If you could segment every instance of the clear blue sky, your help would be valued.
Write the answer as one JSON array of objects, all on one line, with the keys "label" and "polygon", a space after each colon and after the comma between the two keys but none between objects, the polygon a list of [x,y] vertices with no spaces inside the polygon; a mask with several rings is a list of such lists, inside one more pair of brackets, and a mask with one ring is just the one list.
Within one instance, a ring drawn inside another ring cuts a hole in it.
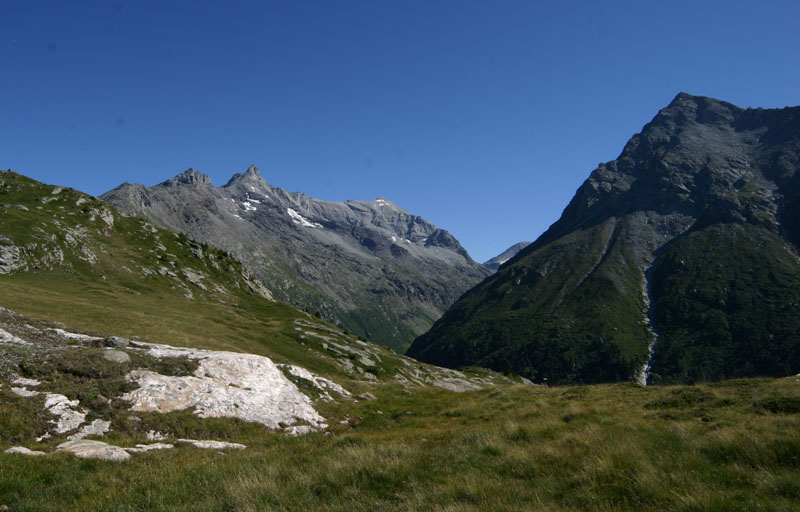
[{"label": "clear blue sky", "polygon": [[4,0],[0,5],[0,168],[10,168],[34,178],[99,194],[127,180],[152,185],[194,166],[219,185],[254,162],[271,184],[327,200],[386,198],[452,232],[478,261],[486,260],[519,240],[533,240],[556,220],[577,188],[598,163],[616,158],[625,142],[681,91],[720,98],[742,106],[780,107],[800,104],[800,2],[662,2],[417,1],[413,0],[208,2],[202,1],[66,1]]}]

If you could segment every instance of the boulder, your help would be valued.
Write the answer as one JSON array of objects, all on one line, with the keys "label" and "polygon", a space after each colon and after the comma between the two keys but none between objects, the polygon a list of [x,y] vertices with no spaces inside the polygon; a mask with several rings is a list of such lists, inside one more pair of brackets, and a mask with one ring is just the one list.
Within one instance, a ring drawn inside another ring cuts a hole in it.
[{"label": "boulder", "polygon": [[130,459],[130,454],[122,448],[99,441],[89,440],[77,440],[65,442],[59,445],[55,451],[62,451],[71,453],[80,458],[89,459],[93,459],[122,462]]},{"label": "boulder", "polygon": [[130,362],[131,358],[128,354],[124,352],[119,350],[112,349],[104,352],[103,357],[106,361],[122,364]]},{"label": "boulder", "polygon": [[116,349],[122,348],[126,348],[130,345],[130,341],[124,338],[116,336],[112,336],[105,338],[104,343],[105,347],[118,348]]}]

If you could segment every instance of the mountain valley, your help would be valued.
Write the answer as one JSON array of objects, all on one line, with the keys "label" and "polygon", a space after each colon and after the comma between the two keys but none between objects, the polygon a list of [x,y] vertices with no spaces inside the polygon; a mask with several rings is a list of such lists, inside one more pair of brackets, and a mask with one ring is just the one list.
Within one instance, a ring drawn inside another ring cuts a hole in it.
[{"label": "mountain valley", "polygon": [[[565,510],[792,510],[800,496],[800,380],[795,363],[799,296],[795,109],[780,111],[743,110],[717,100],[681,95],[626,146],[620,159],[596,169],[553,227],[530,246],[496,257],[497,273],[475,263],[450,235],[387,201],[326,203],[267,186],[254,168],[218,188],[192,170],[153,188],[126,184],[114,193],[140,218],[64,185],[47,185],[10,171],[0,172],[0,510]],[[401,334],[425,329],[408,311],[427,311],[429,323],[464,289],[484,278],[413,345],[410,354],[451,368],[420,362],[372,341],[403,349]],[[366,282],[374,283],[363,304],[384,296],[369,315],[380,327],[350,319],[335,304],[362,293]],[[336,276],[353,264],[352,287],[331,299]],[[188,226],[199,234],[215,230],[227,237],[221,247],[193,237]],[[299,310],[281,299],[299,290],[312,300]],[[397,327],[394,306],[407,313],[407,327]],[[235,257],[236,249],[253,257],[247,265]],[[261,272],[252,266],[257,261],[272,262]]]}]

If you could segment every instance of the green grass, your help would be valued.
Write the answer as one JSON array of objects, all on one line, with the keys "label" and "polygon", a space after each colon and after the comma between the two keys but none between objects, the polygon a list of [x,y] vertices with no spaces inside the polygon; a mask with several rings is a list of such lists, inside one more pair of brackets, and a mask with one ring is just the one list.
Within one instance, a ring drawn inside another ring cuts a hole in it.
[{"label": "green grass", "polygon": [[[456,395],[446,391],[420,390],[408,396],[391,384],[376,387],[377,401],[330,404],[324,412],[332,419],[331,433],[294,438],[273,434],[258,426],[227,420],[199,420],[185,413],[166,415],[162,423],[185,435],[214,436],[248,444],[248,450],[221,454],[182,446],[172,451],[139,454],[126,464],[79,460],[62,454],[43,460],[0,454],[0,502],[15,510],[270,510],[721,510],[793,510],[800,495],[800,419],[796,412],[771,412],[761,407],[765,399],[778,396],[796,400],[800,395],[800,385],[793,378],[683,387],[640,388],[632,385],[598,385],[575,388],[505,387]],[[116,433],[112,438],[117,445],[140,438]],[[351,418],[351,427],[337,423],[343,417]]]}]

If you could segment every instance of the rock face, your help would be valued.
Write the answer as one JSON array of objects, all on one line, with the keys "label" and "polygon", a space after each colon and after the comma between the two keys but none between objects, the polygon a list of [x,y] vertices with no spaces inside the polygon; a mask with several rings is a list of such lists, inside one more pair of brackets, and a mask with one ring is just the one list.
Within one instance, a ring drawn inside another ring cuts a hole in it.
[{"label": "rock face", "polygon": [[532,243],[528,241],[524,241],[513,245],[502,253],[483,263],[483,265],[494,273],[500,268],[499,267],[514,257],[523,249]]},{"label": "rock face", "polygon": [[599,166],[581,186],[557,223],[494,275],[464,295],[429,332],[415,340],[407,354],[424,361],[454,367],[472,364],[519,373],[535,381],[580,382],[631,380],[642,382],[685,382],[760,375],[781,376],[800,372],[800,163],[800,108],[742,109],[728,103],[681,93],[629,142],[618,159]]},{"label": "rock face", "polygon": [[0,236],[0,274],[9,274],[21,267],[22,267],[19,248],[13,245],[7,245],[3,244],[5,240]]},{"label": "rock face", "polygon": [[[275,430],[301,422],[317,428],[326,428],[325,419],[315,410],[309,397],[299,391],[296,385],[288,379],[281,369],[268,358],[259,355],[177,348],[165,345],[139,344],[148,349],[148,353],[156,357],[185,357],[199,360],[199,366],[192,377],[165,376],[148,370],[134,370],[128,378],[138,383],[139,388],[126,394],[121,398],[131,402],[131,411],[164,413],[191,408],[200,418],[217,417],[232,417],[259,423]],[[310,380],[318,377],[304,370]],[[338,392],[350,396],[344,389],[338,386]]]},{"label": "rock face", "polygon": [[452,235],[421,218],[410,214],[386,199],[371,201],[326,202],[270,186],[252,165],[245,173],[237,174],[223,187],[213,187],[208,177],[191,169],[154,187],[126,183],[102,196],[105,201],[130,214],[138,215],[230,252],[244,263],[276,298],[316,313],[350,331],[399,350],[404,350],[415,336],[422,333],[466,290],[488,275],[488,271],[472,259]]}]

